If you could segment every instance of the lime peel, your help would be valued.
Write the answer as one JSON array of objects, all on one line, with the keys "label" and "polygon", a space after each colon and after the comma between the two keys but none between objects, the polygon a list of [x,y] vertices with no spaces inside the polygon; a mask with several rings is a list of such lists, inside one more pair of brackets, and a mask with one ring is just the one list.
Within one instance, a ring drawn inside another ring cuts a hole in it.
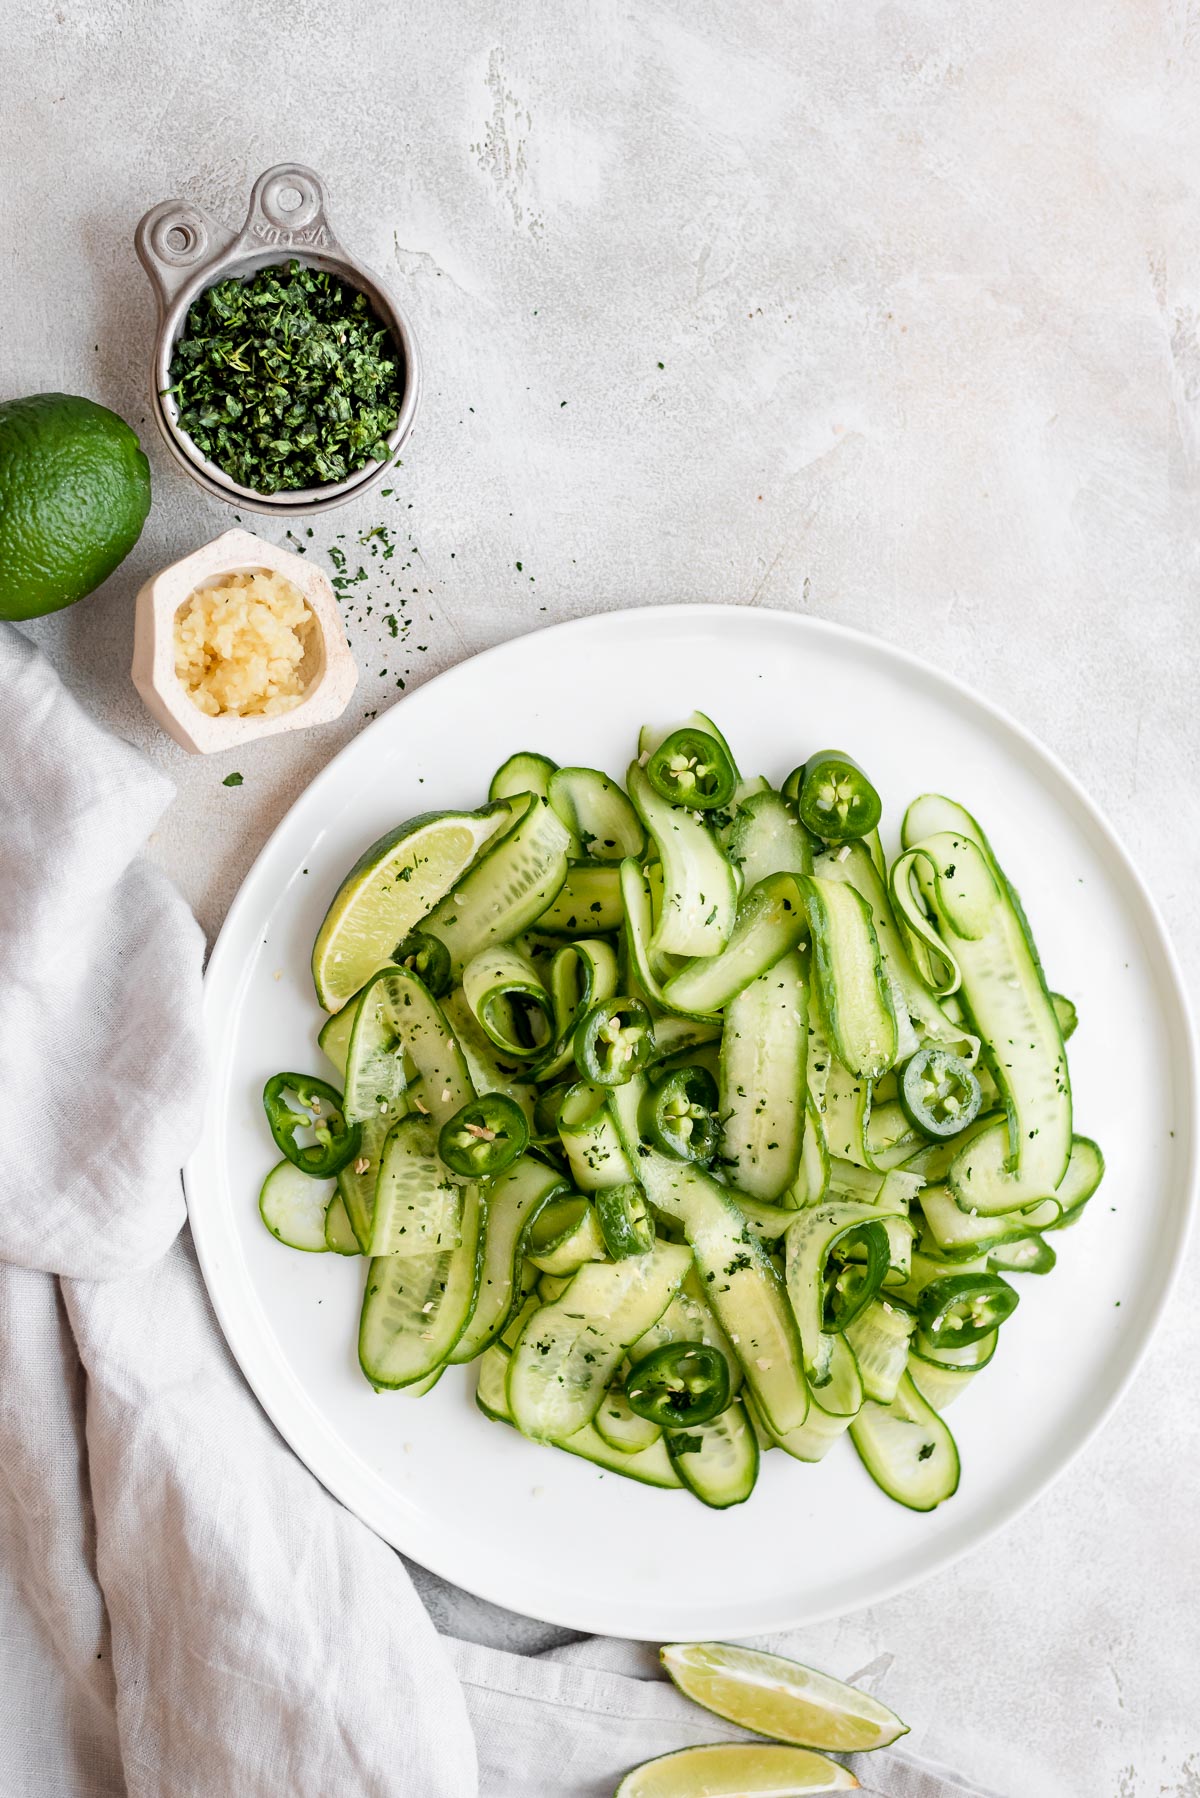
[{"label": "lime peel", "polygon": [[618,1787],[614,1798],[801,1798],[805,1795],[853,1790],[860,1784],[847,1768],[812,1751],[798,1747],[751,1743],[720,1743],[679,1750],[646,1763],[630,1772]]},{"label": "lime peel", "polygon": [[319,1002],[329,1011],[338,1011],[391,957],[393,950],[451,889],[508,820],[510,808],[501,804],[469,813],[423,813],[407,821],[372,844],[353,866],[337,891],[317,935],[312,958],[312,972]]}]

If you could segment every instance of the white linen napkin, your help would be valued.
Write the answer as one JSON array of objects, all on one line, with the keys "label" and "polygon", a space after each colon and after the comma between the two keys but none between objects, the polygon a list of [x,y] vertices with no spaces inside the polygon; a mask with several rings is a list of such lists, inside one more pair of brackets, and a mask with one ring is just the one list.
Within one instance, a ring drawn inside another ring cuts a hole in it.
[{"label": "white linen napkin", "polygon": [[[199,998],[203,940],[177,893],[138,853],[172,791],[134,752],[91,722],[20,633],[0,625],[0,1026],[9,1130],[0,1178],[0,1789],[7,1798],[344,1798],[601,1798],[630,1766],[679,1746],[738,1735],[684,1701],[631,1646],[586,1641],[544,1656],[523,1656],[438,1636],[401,1558],[325,1492],[276,1434],[239,1374],[215,1323],[186,1229],[178,1169],[198,1131],[204,1074]],[[980,1798],[980,1790],[894,1751],[855,1766],[866,1791],[896,1798]]]}]

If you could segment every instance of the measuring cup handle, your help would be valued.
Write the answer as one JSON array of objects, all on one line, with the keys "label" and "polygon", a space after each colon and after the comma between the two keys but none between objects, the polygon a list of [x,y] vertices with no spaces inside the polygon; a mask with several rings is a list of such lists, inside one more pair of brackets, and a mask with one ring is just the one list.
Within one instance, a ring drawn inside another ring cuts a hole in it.
[{"label": "measuring cup handle", "polygon": [[234,241],[232,235],[191,202],[177,199],[163,202],[152,209],[140,220],[135,233],[135,249],[156,291],[161,315],[165,314],[178,294],[199,266],[216,258]]},{"label": "measuring cup handle", "polygon": [[327,216],[325,191],[318,175],[303,164],[283,163],[268,169],[255,182],[239,241],[243,247],[296,248],[344,253]]}]

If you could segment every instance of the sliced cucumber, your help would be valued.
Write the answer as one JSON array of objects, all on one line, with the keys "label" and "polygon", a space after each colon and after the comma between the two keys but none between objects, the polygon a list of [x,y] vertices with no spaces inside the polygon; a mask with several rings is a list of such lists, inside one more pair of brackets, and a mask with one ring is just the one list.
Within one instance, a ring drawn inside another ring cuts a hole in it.
[{"label": "sliced cucumber", "polygon": [[1077,1028],[1078,1022],[1077,1008],[1070,999],[1056,992],[1051,992],[1050,997],[1064,1042],[1068,1040]]},{"label": "sliced cucumber", "polygon": [[327,1018],[318,1035],[318,1045],[337,1071],[340,1081],[344,1084],[349,1045],[357,1015],[359,1000],[357,996]]},{"label": "sliced cucumber", "polygon": [[865,1397],[885,1406],[893,1401],[907,1365],[909,1348],[916,1322],[911,1312],[884,1299],[876,1298],[849,1325],[845,1335],[856,1359]]},{"label": "sliced cucumber", "polygon": [[911,1510],[927,1512],[951,1497],[958,1487],[960,1469],[958,1452],[953,1437],[935,1410],[924,1400],[908,1374],[903,1375],[891,1406],[882,1406],[868,1400],[850,1427],[850,1436],[869,1475],[888,1496]]},{"label": "sliced cucumber", "polygon": [[688,1271],[680,1288],[660,1318],[629,1350],[629,1360],[635,1364],[670,1342],[696,1342],[719,1349],[728,1364],[731,1394],[736,1394],[743,1387],[744,1377],[737,1352],[706,1299],[701,1279],[694,1265]]},{"label": "sliced cucumber", "polygon": [[404,1387],[424,1379],[447,1359],[468,1323],[477,1296],[483,1256],[482,1206],[478,1187],[473,1182],[464,1186],[459,1246],[409,1257],[387,1256],[370,1261],[359,1330],[359,1362],[368,1380],[379,1389]]},{"label": "sliced cucumber", "polygon": [[757,1480],[759,1461],[758,1440],[741,1401],[735,1398],[712,1422],[665,1431],[665,1442],[672,1465],[688,1489],[707,1506],[721,1510],[747,1501]]},{"label": "sliced cucumber", "polygon": [[348,1257],[361,1256],[362,1249],[354,1232],[340,1191],[335,1191],[329,1203],[325,1216],[325,1242],[328,1251]]},{"label": "sliced cucumber", "polygon": [[489,1418],[511,1424],[512,1418],[507,1399],[506,1387],[509,1357],[499,1345],[493,1343],[479,1356],[476,1391],[476,1403]]},{"label": "sliced cucumber", "polygon": [[811,1402],[809,1417],[811,1421],[814,1408],[834,1418],[851,1418],[857,1415],[864,1401],[865,1393],[856,1358],[844,1333],[826,1333],[820,1339],[817,1362],[809,1378]]},{"label": "sliced cucumber", "polygon": [[950,1273],[957,1274],[986,1272],[987,1262],[986,1250],[973,1258],[957,1257],[951,1262],[947,1262],[939,1255],[932,1255],[923,1251],[914,1251],[911,1258],[910,1275],[908,1281],[890,1291],[888,1297],[915,1308],[926,1286]]},{"label": "sliced cucumber", "polygon": [[705,1172],[650,1151],[641,1157],[638,1170],[648,1197],[657,1208],[680,1222],[694,1255],[707,1300],[734,1347],[749,1386],[767,1423],[782,1433],[803,1423],[808,1410],[808,1393],[803,1371],[800,1338],[783,1283],[758,1238],[750,1231],[733,1195]]},{"label": "sliced cucumber", "polygon": [[258,1209],[269,1232],[286,1246],[309,1253],[326,1252],[326,1211],[337,1188],[334,1179],[314,1179],[285,1158],[268,1173],[260,1192]]},{"label": "sliced cucumber", "polygon": [[560,1140],[576,1183],[582,1192],[590,1192],[632,1181],[637,1177],[625,1151],[608,1103],[609,1090],[585,1081],[577,1081],[565,1095],[559,1109],[558,1126]]},{"label": "sliced cucumber", "polygon": [[1008,1272],[1044,1275],[1052,1272],[1057,1262],[1057,1255],[1052,1246],[1039,1234],[1031,1233],[1023,1238],[993,1247],[988,1254],[988,1267],[990,1271],[1004,1273]]},{"label": "sliced cucumber", "polygon": [[913,1338],[910,1353],[910,1366],[916,1361],[954,1370],[980,1371],[990,1363],[998,1346],[999,1330],[993,1330],[977,1341],[958,1347],[934,1340],[918,1327]]},{"label": "sliced cucumber", "polygon": [[830,1335],[823,1327],[827,1262],[839,1243],[851,1233],[884,1221],[882,1207],[849,1200],[827,1200],[818,1206],[809,1207],[795,1214],[786,1240],[786,1269],[787,1291],[796,1320],[803,1351],[805,1371],[813,1387],[814,1395],[826,1410],[831,1407],[821,1398],[816,1383],[828,1377],[831,1349]]},{"label": "sliced cucumber", "polygon": [[610,932],[620,929],[624,915],[621,897],[619,869],[613,865],[575,861],[569,865],[566,879],[551,903],[536,921],[536,931],[549,935],[574,936],[584,931]]},{"label": "sliced cucumber", "polygon": [[762,880],[776,873],[811,874],[813,870],[813,841],[791,807],[779,793],[768,788],[739,799],[736,815],[728,834],[726,849],[729,858],[741,872],[744,890],[749,891]]},{"label": "sliced cucumber", "polygon": [[500,1336],[521,1301],[520,1272],[528,1229],[548,1200],[566,1189],[567,1183],[556,1170],[526,1154],[490,1185],[485,1204],[484,1250],[479,1291],[473,1314],[448,1359],[456,1363],[469,1361]]},{"label": "sliced cucumber", "polygon": [[[560,1275],[548,1273],[538,1273],[536,1291],[539,1302],[544,1305],[556,1302],[567,1289],[574,1274]],[[530,1266],[534,1265],[531,1261]]]},{"label": "sliced cucumber", "polygon": [[812,936],[814,981],[833,1049],[844,1066],[859,1079],[876,1079],[895,1063],[898,1045],[896,1018],[889,986],[885,978],[879,945],[868,904],[851,885],[812,877],[802,882]]},{"label": "sliced cucumber", "polygon": [[867,844],[859,841],[818,857],[814,869],[823,879],[850,883],[868,905],[897,1022],[897,1059],[903,1061],[925,1044],[939,1046],[974,1066],[979,1056],[980,1040],[947,1014],[917,970],[893,914],[888,889]]},{"label": "sliced cucumber", "polygon": [[831,1052],[827,1059],[824,1087],[819,1102],[825,1138],[830,1156],[866,1168],[873,1167],[873,1159],[866,1145],[866,1132],[872,1108],[872,1082],[852,1075]]},{"label": "sliced cucumber", "polygon": [[909,1376],[921,1397],[937,1412],[943,1411],[960,1396],[977,1376],[978,1369],[947,1367],[913,1358],[909,1366]]},{"label": "sliced cucumber", "polygon": [[626,1454],[639,1452],[653,1446],[663,1435],[659,1425],[635,1413],[630,1406],[623,1387],[618,1383],[609,1387],[594,1418],[594,1428],[609,1447]]},{"label": "sliced cucumber", "polygon": [[536,752],[523,751],[514,753],[496,770],[489,787],[489,800],[493,802],[515,798],[528,792],[548,800],[551,780],[559,766],[549,758]]},{"label": "sliced cucumber", "polygon": [[410,1398],[419,1398],[424,1396],[436,1386],[445,1371],[445,1363],[435,1369],[422,1380],[403,1387],[395,1389]]},{"label": "sliced cucumber", "polygon": [[552,1445],[585,1460],[607,1471],[643,1484],[665,1489],[679,1489],[682,1483],[671,1462],[664,1444],[661,1440],[634,1454],[610,1446],[591,1423],[569,1437]]},{"label": "sliced cucumber", "polygon": [[709,1015],[722,1009],[745,987],[805,940],[809,926],[796,879],[788,874],[777,874],[760,883],[742,900],[727,944],[716,954],[691,961],[662,986],[663,1001],[669,1008],[693,1015]]},{"label": "sliced cucumber", "polygon": [[848,1430],[853,1414],[849,1412],[839,1415],[824,1411],[815,1403],[811,1404],[805,1423],[781,1433],[772,1431],[753,1402],[752,1395],[747,1394],[745,1400],[760,1437],[765,1434],[773,1447],[779,1448],[793,1458],[808,1463],[818,1463]]},{"label": "sliced cucumber", "polygon": [[[653,917],[654,907],[652,885],[649,875],[638,860],[628,858],[621,864],[619,872],[625,924],[623,942],[626,970],[625,986],[631,991],[640,993],[649,1003],[665,1011],[678,1010],[667,1005],[652,950],[654,932]],[[701,1018],[702,1022],[719,1024],[719,1020]]]},{"label": "sliced cucumber", "polygon": [[654,1017],[654,1049],[648,1066],[658,1067],[665,1063],[673,1066],[697,1063],[709,1065],[709,1057],[696,1051],[712,1051],[711,1059],[715,1069],[721,1032],[719,1020],[707,1021],[673,1014]]},{"label": "sliced cucumber", "polygon": [[[988,1065],[1004,1097],[1008,1120],[979,1133],[956,1158],[946,1176],[956,1197],[966,1209],[995,1215],[1053,1194],[1067,1169],[1072,1137],[1071,1093],[1062,1034],[1018,900],[984,845],[951,820],[961,818],[982,836],[968,815],[949,803],[928,795],[911,807],[905,821],[906,851],[894,870],[896,884],[916,877],[942,937],[961,970],[961,997],[974,1027],[987,1046]],[[908,834],[933,818],[946,818],[942,827],[916,841]]]},{"label": "sliced cucumber", "polygon": [[734,871],[711,831],[692,814],[659,798],[639,763],[632,764],[628,778],[629,794],[658,852],[663,870],[663,902],[651,947],[656,953],[708,957],[722,949],[732,933],[737,909],[738,884]]},{"label": "sliced cucumber", "polygon": [[1025,1212],[1016,1212],[995,1217],[972,1217],[961,1209],[945,1185],[935,1182],[923,1188],[920,1197],[921,1208],[932,1243],[940,1253],[951,1258],[995,1252],[1005,1245],[1016,1245],[1035,1236],[1038,1230],[1052,1227],[1061,1214],[1057,1199],[1047,1200]]},{"label": "sliced cucumber", "polygon": [[793,949],[727,1003],[720,1058],[720,1113],[722,1120],[722,1162],[734,1187],[760,1200],[778,1199],[795,1181],[800,1162],[805,1123],[807,1036],[807,990],[805,958]]},{"label": "sliced cucumber", "polygon": [[549,984],[553,1013],[555,1046],[552,1054],[537,1066],[537,1077],[544,1087],[574,1068],[574,1028],[580,1016],[594,1004],[618,994],[620,979],[618,956],[610,943],[601,938],[583,938],[557,947],[550,966]]},{"label": "sliced cucumber", "polygon": [[553,1010],[550,995],[530,960],[508,944],[495,944],[470,959],[462,970],[462,993],[477,1023],[505,1061],[521,1063],[545,1056],[554,1038]]},{"label": "sliced cucumber", "polygon": [[617,863],[626,857],[642,855],[645,845],[645,831],[629,799],[616,782],[598,770],[585,767],[570,767],[557,770],[551,777],[548,790],[550,801],[566,827],[581,845],[582,853],[596,862]]},{"label": "sliced cucumber", "polygon": [[539,1276],[538,1271],[530,1261],[523,1262],[520,1283],[519,1303],[514,1307],[513,1313],[498,1339],[497,1344],[506,1357],[510,1356],[531,1316],[537,1312],[544,1302],[540,1291],[541,1279],[549,1276]]},{"label": "sliced cucumber", "polygon": [[459,979],[466,961],[493,943],[508,941],[534,924],[561,889],[567,876],[569,835],[546,799],[527,793],[509,801],[515,815],[511,826],[431,912],[422,928],[441,939],[450,954],[454,977]]},{"label": "sliced cucumber", "polygon": [[791,1206],[780,1203],[758,1201],[739,1191],[736,1196],[736,1203],[748,1227],[764,1242],[777,1244],[794,1221],[795,1211]]},{"label": "sliced cucumber", "polygon": [[[347,1213],[364,1253],[370,1253],[375,1194],[384,1142],[391,1128],[413,1106],[439,1126],[475,1094],[462,1053],[444,1014],[421,980],[409,970],[390,966],[376,974],[363,990],[348,1053],[344,1102],[347,1118],[363,1125],[359,1157],[342,1169],[337,1179]],[[409,1093],[408,1072],[421,1082],[419,1092]]]},{"label": "sliced cucumber", "polygon": [[926,1139],[914,1128],[901,1103],[896,1099],[876,1102],[872,1093],[872,1101],[864,1123],[863,1138],[864,1156],[873,1168],[884,1171],[903,1166]]},{"label": "sliced cucumber", "polygon": [[[805,1123],[800,1162],[792,1189],[782,1202],[797,1208],[820,1203],[826,1195],[829,1187],[831,1161],[826,1140],[824,1122],[810,1086],[807,1096]],[[814,1037],[810,1026],[807,1066],[810,1083],[813,1070]]]},{"label": "sliced cucumber", "polygon": [[542,1273],[558,1276],[572,1275],[587,1262],[605,1260],[605,1244],[597,1219],[595,1207],[589,1200],[577,1195],[552,1198],[539,1212],[530,1229],[527,1239],[527,1256]]},{"label": "sliced cucumber", "polygon": [[369,1253],[372,1257],[415,1256],[457,1247],[463,1210],[461,1185],[452,1179],[437,1154],[437,1132],[420,1116],[408,1116],[392,1127],[383,1147],[376,1190]]},{"label": "sliced cucumber", "polygon": [[557,1303],[543,1307],[529,1321],[511,1356],[507,1396],[516,1425],[525,1434],[539,1440],[562,1441],[590,1423],[626,1350],[662,1315],[686,1273],[690,1258],[684,1248],[661,1242],[651,1253],[611,1263],[592,1262],[581,1268]]},{"label": "sliced cucumber", "polygon": [[440,1002],[443,1012],[459,1046],[474,1090],[478,1094],[499,1092],[513,1099],[521,1108],[531,1122],[538,1090],[532,1079],[532,1070],[525,1064],[506,1058],[480,1027],[464,998],[461,988],[454,988]]},{"label": "sliced cucumber", "polygon": [[[1061,1208],[1061,1216],[1044,1227],[1051,1228],[1063,1228],[1075,1221],[1100,1184],[1105,1170],[1104,1157],[1098,1145],[1091,1139],[1081,1136],[1073,1136],[1067,1170],[1054,1195]],[[1035,1214],[1027,1211],[1023,1214],[1029,1222]]]},{"label": "sliced cucumber", "polygon": [[924,1176],[904,1168],[887,1171],[869,1169],[839,1158],[833,1158],[830,1163],[829,1192],[830,1197],[847,1198],[878,1206],[885,1210],[898,1208],[904,1210],[921,1195],[925,1184]]}]

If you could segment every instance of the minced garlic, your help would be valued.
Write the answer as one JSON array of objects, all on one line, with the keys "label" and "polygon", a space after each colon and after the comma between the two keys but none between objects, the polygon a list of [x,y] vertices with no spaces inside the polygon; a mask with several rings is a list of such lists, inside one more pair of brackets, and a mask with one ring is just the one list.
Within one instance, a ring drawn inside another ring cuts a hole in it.
[{"label": "minced garlic", "polygon": [[303,698],[308,683],[300,668],[315,641],[315,617],[300,591],[279,573],[263,569],[228,574],[195,591],[175,615],[175,671],[193,703],[210,717],[224,714],[271,716],[293,709]]}]

